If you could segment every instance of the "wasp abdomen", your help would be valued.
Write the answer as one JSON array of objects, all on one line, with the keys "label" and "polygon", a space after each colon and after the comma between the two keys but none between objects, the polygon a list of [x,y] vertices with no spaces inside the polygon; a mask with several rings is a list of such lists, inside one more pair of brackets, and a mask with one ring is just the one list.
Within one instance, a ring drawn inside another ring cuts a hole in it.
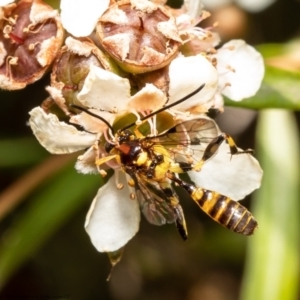
[{"label": "wasp abdomen", "polygon": [[211,191],[199,188],[197,188],[191,193],[190,193],[192,197],[201,208],[205,212],[212,218],[219,223],[232,231],[246,235],[252,235],[258,224],[250,212],[243,206],[237,202],[232,200],[231,199],[216,192]]}]

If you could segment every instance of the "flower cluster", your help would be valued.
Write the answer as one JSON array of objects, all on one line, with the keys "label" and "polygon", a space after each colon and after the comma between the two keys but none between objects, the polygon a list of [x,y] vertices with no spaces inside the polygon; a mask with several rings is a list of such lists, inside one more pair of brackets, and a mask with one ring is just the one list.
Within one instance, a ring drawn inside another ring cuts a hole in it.
[{"label": "flower cluster", "polygon": [[[52,65],[51,82],[47,89],[49,96],[40,106],[31,110],[29,123],[34,134],[44,148],[54,154],[63,154],[86,150],[78,158],[76,165],[77,171],[85,174],[92,173],[106,174],[104,168],[112,168],[116,172],[98,192],[87,216],[85,227],[98,251],[113,252],[123,247],[135,234],[139,228],[140,216],[139,202],[128,197],[124,196],[128,187],[125,176],[122,176],[122,166],[115,161],[107,161],[107,167],[100,166],[97,162],[107,155],[100,140],[114,140],[108,128],[108,123],[112,125],[123,119],[135,117],[138,124],[141,117],[183,98],[204,84],[202,90],[167,111],[174,121],[198,118],[212,108],[223,109],[222,94],[236,101],[255,95],[260,86],[264,72],[262,56],[254,49],[241,40],[233,40],[218,48],[220,39],[214,28],[202,28],[197,25],[210,14],[202,9],[199,0],[190,1],[179,11],[147,0],[123,0],[111,3],[107,0],[84,0],[77,1],[61,0],[61,14],[38,0],[21,0],[17,4],[6,1],[0,2],[0,14],[2,30],[0,38],[0,87],[8,89],[19,89],[38,79]],[[259,187],[262,173],[258,163],[251,155],[238,155],[231,158],[227,145],[222,145],[216,155],[204,164],[200,172],[190,172],[191,179],[201,187],[221,193],[238,201]],[[216,124],[211,120],[213,130],[220,132]],[[152,133],[158,131],[153,120]],[[65,41],[63,29],[67,31]],[[101,118],[94,117],[91,113]]]}]

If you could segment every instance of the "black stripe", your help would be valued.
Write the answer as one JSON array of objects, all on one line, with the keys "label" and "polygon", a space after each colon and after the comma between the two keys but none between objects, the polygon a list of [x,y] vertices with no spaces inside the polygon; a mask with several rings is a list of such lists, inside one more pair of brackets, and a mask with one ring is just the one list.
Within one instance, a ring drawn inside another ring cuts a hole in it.
[{"label": "black stripe", "polygon": [[201,207],[203,207],[206,201],[209,200],[209,197],[210,199],[213,192],[208,190],[203,189],[203,194],[201,198],[197,200],[197,201]]},{"label": "black stripe", "polygon": [[184,162],[178,162],[179,165],[181,169],[185,172],[189,171],[193,169],[192,164]]},{"label": "black stripe", "polygon": [[215,196],[217,199],[216,203],[212,206],[209,212],[209,214],[212,218],[216,218],[216,217],[220,211],[224,206],[225,203],[226,205],[226,201],[227,197],[219,194],[220,195],[215,195]]},{"label": "black stripe", "polygon": [[184,241],[187,240],[188,236],[186,231],[182,223],[177,219],[175,222],[177,230],[181,237]]},{"label": "black stripe", "polygon": [[245,208],[237,203],[237,202],[231,200],[228,205],[227,208],[224,213],[226,213],[227,217],[227,218],[231,218],[227,221],[226,227],[232,230],[234,230],[234,229],[236,225],[239,221],[243,213]]},{"label": "black stripe", "polygon": [[176,182],[183,188],[191,195],[192,195],[192,194],[196,189],[197,188],[193,185],[180,180],[181,181],[176,181],[175,179],[175,183]]},{"label": "black stripe", "polygon": [[255,219],[254,219],[252,215],[251,218],[248,223],[246,227],[244,229],[242,233],[245,235],[252,235],[255,229],[257,228],[258,224]]},{"label": "black stripe", "polygon": [[173,190],[170,188],[162,188],[163,193],[169,198],[174,196]]},{"label": "black stripe", "polygon": [[243,233],[244,229],[247,225],[249,221],[250,214],[247,210],[246,212],[240,220],[238,224],[237,224],[235,228],[235,232],[239,233]]}]

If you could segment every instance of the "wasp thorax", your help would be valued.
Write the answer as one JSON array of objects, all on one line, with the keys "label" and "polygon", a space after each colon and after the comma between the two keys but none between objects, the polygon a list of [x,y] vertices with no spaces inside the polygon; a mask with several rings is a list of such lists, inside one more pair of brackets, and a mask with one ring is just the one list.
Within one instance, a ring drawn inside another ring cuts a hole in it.
[{"label": "wasp thorax", "polygon": [[39,79],[45,72],[54,59],[63,41],[63,29],[59,19],[57,11],[52,9],[51,7],[39,0],[21,0],[17,4],[13,4],[0,8],[1,27],[0,34],[0,87],[6,89],[12,90],[24,88],[28,84],[32,83]]},{"label": "wasp thorax", "polygon": [[98,23],[97,27],[97,31],[101,44],[110,55],[116,60],[120,67],[129,72],[134,73],[143,73],[159,69],[167,65],[177,53],[178,49],[181,44],[181,40],[176,26],[174,17],[169,13],[167,9],[150,1],[144,0],[124,0],[118,2],[113,5],[103,14]]},{"label": "wasp thorax", "polygon": [[120,156],[120,161],[122,165],[131,166],[140,166],[144,164],[147,160],[148,158],[148,154],[143,148],[142,144],[139,139],[136,139],[130,130],[125,130],[119,133],[117,138],[118,144],[117,148]]}]

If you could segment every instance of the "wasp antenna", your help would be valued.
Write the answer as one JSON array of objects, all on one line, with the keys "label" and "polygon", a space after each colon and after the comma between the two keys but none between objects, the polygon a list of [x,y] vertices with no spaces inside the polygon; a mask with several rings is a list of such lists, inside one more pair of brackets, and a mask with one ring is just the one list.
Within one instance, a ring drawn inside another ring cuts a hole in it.
[{"label": "wasp antenna", "polygon": [[88,114],[98,119],[99,119],[105,123],[111,131],[114,136],[115,132],[113,128],[109,123],[109,122],[100,116],[92,112],[91,112],[87,109],[77,105],[73,104],[70,105],[70,106],[76,109],[83,111]]},{"label": "wasp antenna", "polygon": [[[141,118],[140,121],[143,121],[147,119],[152,117],[152,116],[156,115],[161,112],[166,110],[179,104],[183,102],[196,94],[204,88],[205,84],[203,84],[195,90],[189,94],[178,100],[155,111]],[[123,130],[125,130],[135,125],[135,123],[131,123],[122,129]]]}]

